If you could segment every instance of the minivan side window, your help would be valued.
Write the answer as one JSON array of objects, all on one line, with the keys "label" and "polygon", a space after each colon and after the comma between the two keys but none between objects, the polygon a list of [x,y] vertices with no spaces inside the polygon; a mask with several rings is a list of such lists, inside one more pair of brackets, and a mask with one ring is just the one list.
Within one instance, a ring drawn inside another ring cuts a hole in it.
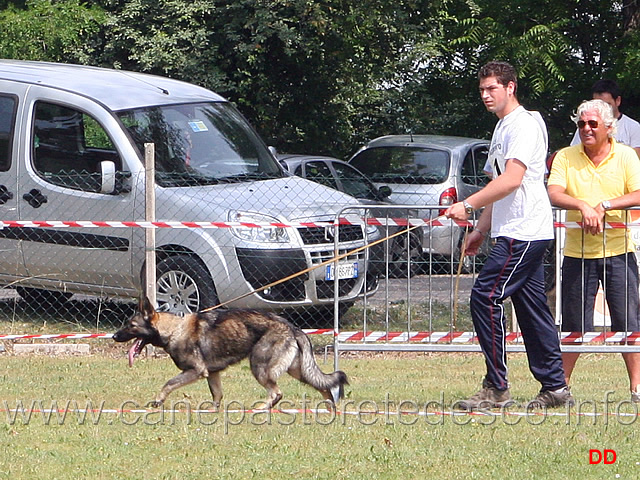
[{"label": "minivan side window", "polygon": [[37,102],[35,108],[33,136],[32,142],[33,166],[37,173],[51,183],[73,189],[90,192],[101,192],[101,176],[100,161],[114,161],[117,170],[122,169],[122,162],[118,153],[103,127],[91,116],[83,112],[65,106],[44,102]]},{"label": "minivan side window", "polygon": [[17,102],[15,97],[4,96],[0,96],[0,171],[8,171],[11,165],[11,156],[13,132],[14,132],[15,118]]}]

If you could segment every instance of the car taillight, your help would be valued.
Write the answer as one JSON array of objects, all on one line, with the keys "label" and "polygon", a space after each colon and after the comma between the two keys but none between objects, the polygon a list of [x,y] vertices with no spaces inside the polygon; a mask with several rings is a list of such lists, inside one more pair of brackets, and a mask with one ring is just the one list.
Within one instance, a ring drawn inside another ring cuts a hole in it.
[{"label": "car taillight", "polygon": [[[450,187],[445,190],[440,196],[439,201],[439,205],[447,207],[457,202],[458,201],[457,196],[457,192],[454,187]],[[439,216],[443,215],[446,209],[440,209],[439,212]]]}]

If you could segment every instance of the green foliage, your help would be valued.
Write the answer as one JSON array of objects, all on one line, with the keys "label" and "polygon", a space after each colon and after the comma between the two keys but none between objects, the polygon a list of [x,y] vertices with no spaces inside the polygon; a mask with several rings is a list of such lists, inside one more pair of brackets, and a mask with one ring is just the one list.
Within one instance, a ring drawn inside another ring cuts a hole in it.
[{"label": "green foliage", "polygon": [[411,43],[409,33],[424,18],[416,13],[419,2],[412,1],[396,3],[379,0],[362,5],[336,0],[323,1],[299,0],[251,0],[185,3],[177,0],[133,0],[111,8],[114,14],[105,31],[105,49],[100,62],[120,67],[160,73],[194,82],[215,90],[235,102],[268,141],[283,150],[339,154],[349,149],[354,133],[354,118],[363,115],[359,108],[370,103],[366,96],[374,94],[386,72],[393,70],[397,53]]},{"label": "green foliage", "polygon": [[550,128],[552,149],[566,145],[575,128],[568,118],[580,101],[589,96],[592,83],[601,77],[617,78],[624,90],[623,110],[635,117],[640,113],[640,96],[634,76],[640,65],[640,38],[630,22],[638,9],[633,2],[590,1],[568,0],[374,0],[360,3],[339,0],[96,0],[87,5],[74,0],[30,0],[25,3],[0,3],[3,28],[0,32],[0,55],[5,57],[89,63],[166,75],[209,87],[236,103],[267,141],[282,151],[332,154],[345,158],[362,143],[378,135],[410,132],[450,134],[488,137],[496,119],[485,111],[478,98],[476,71],[487,60],[500,59],[512,62],[520,71],[519,96],[526,107],[541,110]]},{"label": "green foliage", "polygon": [[571,113],[583,99],[590,97],[590,87],[597,79],[613,74],[617,45],[622,38],[622,14],[616,5],[608,1],[581,2],[577,0],[547,1],[527,0],[515,3],[505,0],[492,1],[478,0],[479,9],[461,23],[462,27],[458,37],[453,39],[452,44],[464,46],[470,58],[469,64],[476,68],[488,60],[497,59],[511,61],[520,73],[519,96],[528,107],[540,110],[545,117],[551,132],[550,140],[552,149],[565,146],[576,128],[569,120]]},{"label": "green foliage", "polygon": [[76,0],[55,1],[51,0],[29,0],[23,10],[11,4],[5,9],[0,11],[0,57],[15,59],[42,60],[64,62],[91,63],[95,45],[94,37],[105,20],[105,14],[100,8],[85,5]]},{"label": "green foliage", "polygon": [[226,89],[225,74],[217,66],[215,54],[217,46],[210,44],[208,19],[216,17],[216,9],[211,2],[200,0],[187,2],[180,0],[132,0],[112,8],[112,13],[104,27],[104,49],[99,59],[100,63],[123,69],[140,71],[173,77],[204,85],[216,90]]}]

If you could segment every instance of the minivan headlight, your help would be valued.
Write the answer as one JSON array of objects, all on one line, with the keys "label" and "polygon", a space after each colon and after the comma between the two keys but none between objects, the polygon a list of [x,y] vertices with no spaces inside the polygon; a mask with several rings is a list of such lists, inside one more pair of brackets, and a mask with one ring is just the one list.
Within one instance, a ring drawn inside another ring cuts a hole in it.
[{"label": "minivan headlight", "polygon": [[[264,243],[288,243],[290,240],[286,228],[273,226],[248,227],[240,226],[233,226],[232,231],[235,236],[243,240],[248,241]],[[231,211],[229,214],[229,222],[256,223],[280,223],[280,219],[267,215],[253,212]]]}]

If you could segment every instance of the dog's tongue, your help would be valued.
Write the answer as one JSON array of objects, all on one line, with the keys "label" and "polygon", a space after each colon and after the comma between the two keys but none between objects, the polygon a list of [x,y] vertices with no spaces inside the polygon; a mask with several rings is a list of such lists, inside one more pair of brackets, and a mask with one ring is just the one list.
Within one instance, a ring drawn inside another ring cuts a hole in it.
[{"label": "dog's tongue", "polygon": [[135,358],[139,353],[140,344],[142,343],[142,340],[138,339],[134,342],[128,353],[129,366],[132,367],[134,362]]}]

